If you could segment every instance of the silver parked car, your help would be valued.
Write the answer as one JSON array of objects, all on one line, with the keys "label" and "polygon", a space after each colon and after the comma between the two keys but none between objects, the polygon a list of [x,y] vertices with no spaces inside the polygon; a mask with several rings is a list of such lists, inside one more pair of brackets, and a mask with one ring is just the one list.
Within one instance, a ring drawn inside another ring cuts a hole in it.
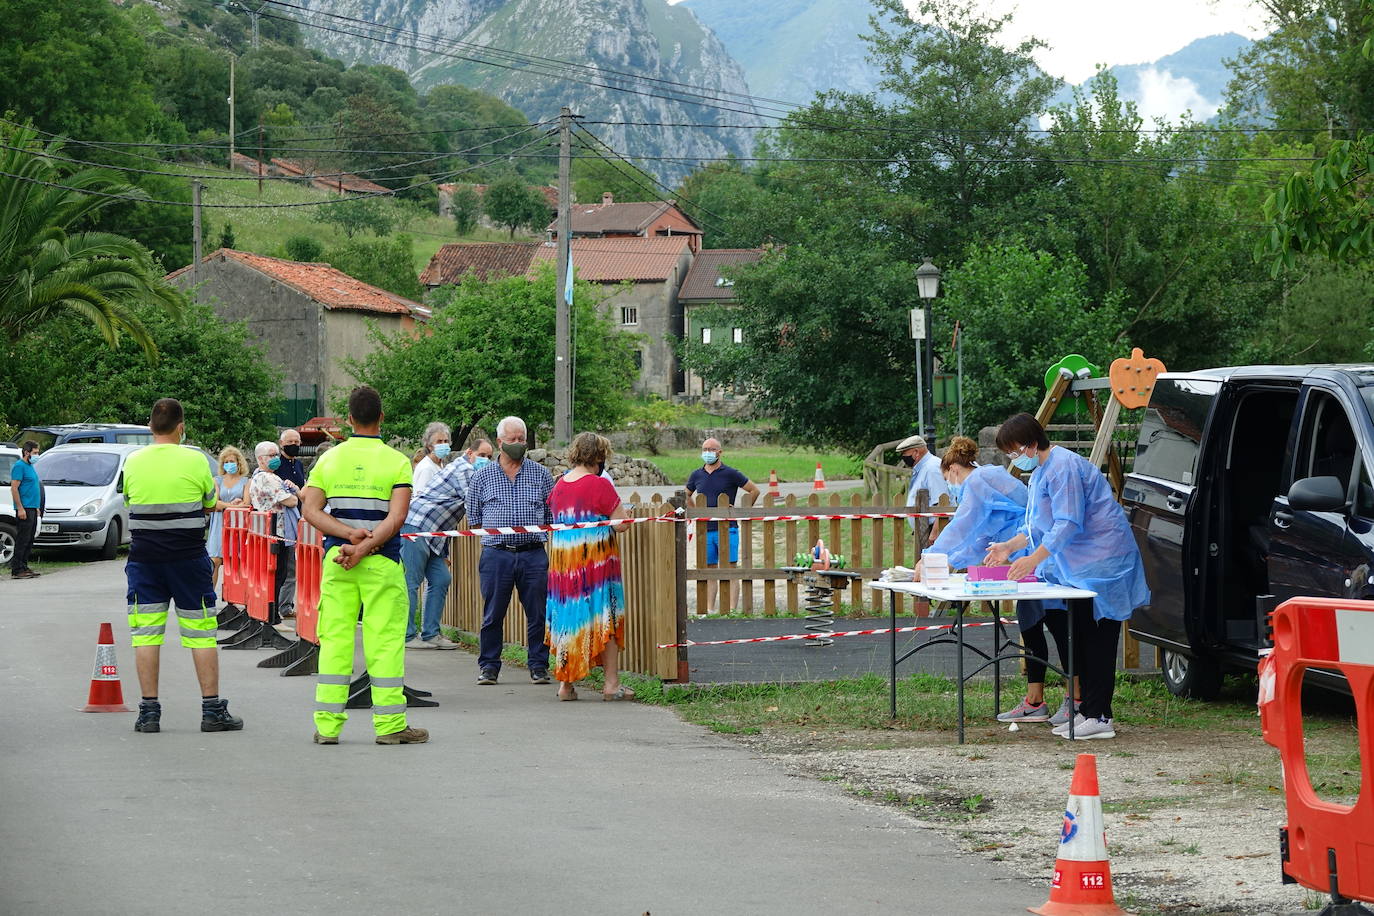
[{"label": "silver parked car", "polygon": [[58,445],[40,454],[35,461],[35,468],[45,487],[46,507],[34,545],[36,549],[67,548],[98,551],[102,559],[114,559],[120,545],[128,542],[128,513],[123,494],[123,468],[128,456],[143,446],[136,444],[92,444]]}]

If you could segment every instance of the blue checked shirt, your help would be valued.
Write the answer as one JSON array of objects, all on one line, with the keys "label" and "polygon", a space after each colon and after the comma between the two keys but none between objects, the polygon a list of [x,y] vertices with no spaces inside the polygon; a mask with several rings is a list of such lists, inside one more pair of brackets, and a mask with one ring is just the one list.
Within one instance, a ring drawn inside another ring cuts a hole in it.
[{"label": "blue checked shirt", "polygon": [[[549,471],[534,461],[525,459],[514,480],[510,479],[496,459],[474,473],[468,485],[467,516],[469,525],[473,528],[544,525],[552,523],[552,513],[547,501],[555,483]],[[547,541],[547,533],[541,533],[502,535],[487,535],[482,537],[483,546],[514,545]]]},{"label": "blue checked shirt", "polygon": [[[465,510],[465,502],[474,469],[467,461],[459,457],[440,471],[427,485],[412,497],[405,524],[423,532],[451,530],[456,527]],[[422,541],[435,555],[442,555],[447,547],[447,538],[426,538]]]}]

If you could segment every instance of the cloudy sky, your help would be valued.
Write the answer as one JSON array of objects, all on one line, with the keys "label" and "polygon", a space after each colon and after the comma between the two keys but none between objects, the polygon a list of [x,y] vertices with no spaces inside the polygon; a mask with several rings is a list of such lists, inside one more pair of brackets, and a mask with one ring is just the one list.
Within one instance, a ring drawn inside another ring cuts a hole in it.
[{"label": "cloudy sky", "polygon": [[985,8],[996,13],[1013,12],[1012,37],[1034,34],[1051,45],[1037,56],[1042,66],[1049,72],[1075,84],[1091,76],[1099,63],[1110,65],[1145,63],[1175,52],[1197,38],[1234,31],[1252,38],[1263,34],[1263,17],[1251,0],[1032,0],[984,0]]}]

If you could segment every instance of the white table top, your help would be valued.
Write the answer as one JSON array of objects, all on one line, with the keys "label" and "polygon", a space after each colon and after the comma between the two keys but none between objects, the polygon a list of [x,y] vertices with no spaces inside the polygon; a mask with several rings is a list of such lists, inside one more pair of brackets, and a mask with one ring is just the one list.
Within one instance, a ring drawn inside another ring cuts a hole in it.
[{"label": "white table top", "polygon": [[1089,599],[1097,596],[1093,591],[1043,583],[1018,583],[1017,594],[977,594],[966,591],[964,575],[954,575],[944,582],[904,582],[874,581],[869,584],[872,588],[915,595],[935,600],[960,602],[1014,600],[1044,600]]}]

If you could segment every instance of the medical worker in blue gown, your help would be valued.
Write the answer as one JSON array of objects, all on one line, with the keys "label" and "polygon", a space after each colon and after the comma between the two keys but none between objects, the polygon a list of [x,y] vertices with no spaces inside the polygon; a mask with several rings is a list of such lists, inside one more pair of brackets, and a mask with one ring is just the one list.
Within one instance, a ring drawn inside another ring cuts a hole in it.
[{"label": "medical worker in blue gown", "polygon": [[[953,499],[957,501],[958,509],[929,551],[947,554],[951,568],[964,568],[981,564],[992,543],[1013,537],[1024,519],[1028,488],[999,465],[977,466],[978,444],[969,437],[954,436],[941,459],[940,470]],[[1018,600],[1016,617],[1026,651],[1027,693],[1020,705],[996,717],[1003,722],[1051,722],[1056,725],[1066,722],[1072,713],[1068,696],[1053,717],[1043,698],[1048,652],[1045,629],[1048,624],[1059,652],[1062,667],[1067,656],[1068,619],[1062,601]]]},{"label": "medical worker in blue gown", "polygon": [[[1082,697],[1074,728],[1076,739],[1115,738],[1111,707],[1121,625],[1138,608],[1150,602],[1141,558],[1127,519],[1101,472],[1084,458],[1064,448],[1052,446],[1039,422],[1024,412],[1008,419],[999,429],[996,442],[1018,469],[1031,472],[1025,522],[1013,537],[990,546],[986,562],[1005,563],[1016,552],[1028,548],[1030,553],[1012,561],[1008,576],[1019,577],[1034,573],[1047,582],[1096,592],[1090,612],[1077,601],[1071,614],[1075,647],[1075,672],[1080,677]],[[1055,734],[1067,735],[1067,723],[1055,729]]]}]

